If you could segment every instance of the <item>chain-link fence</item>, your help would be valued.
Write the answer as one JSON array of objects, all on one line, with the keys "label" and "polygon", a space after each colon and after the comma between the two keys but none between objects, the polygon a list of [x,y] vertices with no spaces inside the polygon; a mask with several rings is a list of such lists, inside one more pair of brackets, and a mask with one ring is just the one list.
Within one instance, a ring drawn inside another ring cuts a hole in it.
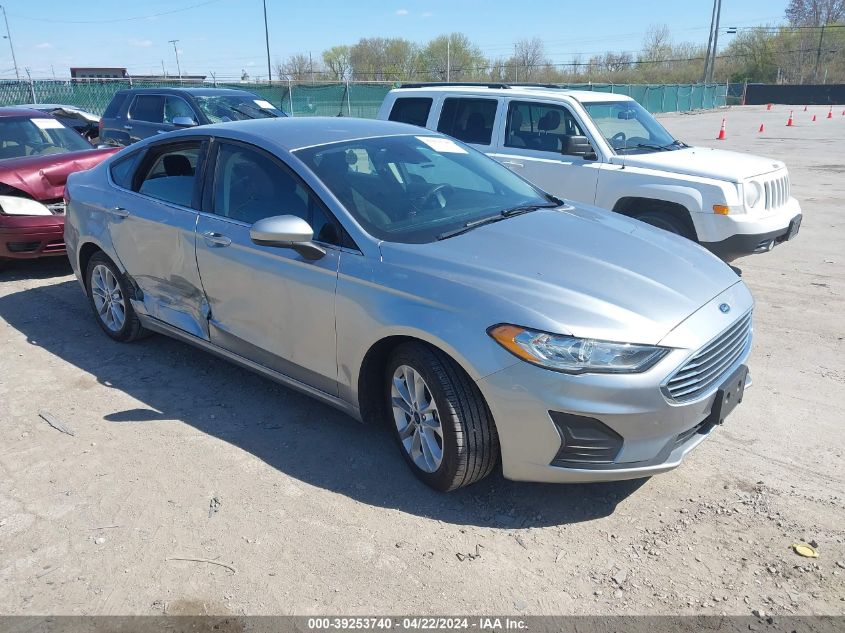
[{"label": "chain-link fence", "polygon": [[[75,106],[98,115],[102,113],[116,91],[132,87],[208,87],[235,88],[251,91],[287,113],[296,116],[346,116],[374,118],[387,92],[398,84],[371,82],[308,83],[286,82],[256,83],[181,83],[177,80],[154,81],[112,80],[84,80],[70,81],[48,80],[20,81],[0,80],[0,105],[15,105],[31,103],[51,103]],[[604,92],[631,96],[652,113],[686,111],[719,107],[726,105],[726,85],[719,84],[560,84],[561,88]]]}]

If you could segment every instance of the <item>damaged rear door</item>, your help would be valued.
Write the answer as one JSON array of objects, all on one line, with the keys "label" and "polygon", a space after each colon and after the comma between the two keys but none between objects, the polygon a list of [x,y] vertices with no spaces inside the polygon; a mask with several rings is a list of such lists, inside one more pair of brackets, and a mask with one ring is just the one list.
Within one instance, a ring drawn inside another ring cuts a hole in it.
[{"label": "damaged rear door", "polygon": [[195,256],[195,236],[203,170],[208,142],[202,138],[180,138],[173,141],[151,145],[139,163],[131,182],[131,190],[116,188],[113,207],[109,211],[109,229],[117,256],[143,295],[139,310],[163,322],[208,341],[207,307],[201,287]]}]

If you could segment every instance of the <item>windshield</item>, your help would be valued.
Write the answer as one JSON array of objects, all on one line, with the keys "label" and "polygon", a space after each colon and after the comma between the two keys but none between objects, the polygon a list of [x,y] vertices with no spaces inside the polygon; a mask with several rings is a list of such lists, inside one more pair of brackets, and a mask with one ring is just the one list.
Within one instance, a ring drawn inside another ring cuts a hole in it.
[{"label": "windshield", "polygon": [[218,95],[216,96],[196,96],[195,99],[201,109],[211,122],[216,123],[240,120],[277,117],[286,116],[269,102],[251,95]]},{"label": "windshield", "polygon": [[93,146],[72,129],[66,127],[59,121],[53,118],[35,118],[23,117],[7,118],[0,118],[0,160],[63,153],[75,151],[92,150]]},{"label": "windshield", "polygon": [[365,139],[301,149],[295,153],[324,183],[364,228],[376,238],[392,242],[425,243],[477,221],[500,215],[505,211],[526,205],[557,206],[554,200],[486,156],[452,139],[434,136],[395,136]]},{"label": "windshield", "polygon": [[587,103],[582,104],[609,143],[618,154],[648,153],[652,152],[677,149],[684,146],[682,143],[675,141],[674,137],[646,110],[637,102],[628,100]]}]

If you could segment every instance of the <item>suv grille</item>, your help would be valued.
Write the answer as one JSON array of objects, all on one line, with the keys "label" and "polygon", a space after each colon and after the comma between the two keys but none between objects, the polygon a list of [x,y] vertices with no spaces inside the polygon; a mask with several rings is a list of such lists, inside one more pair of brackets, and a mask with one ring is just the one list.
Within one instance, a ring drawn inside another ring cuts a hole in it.
[{"label": "suv grille", "polygon": [[764,182],[765,202],[765,209],[768,210],[778,208],[786,204],[790,196],[790,183],[788,174],[784,175]]},{"label": "suv grille", "polygon": [[666,385],[666,391],[676,401],[692,400],[704,394],[715,385],[742,355],[750,339],[752,324],[752,314],[750,311],[698,352],[670,378]]}]

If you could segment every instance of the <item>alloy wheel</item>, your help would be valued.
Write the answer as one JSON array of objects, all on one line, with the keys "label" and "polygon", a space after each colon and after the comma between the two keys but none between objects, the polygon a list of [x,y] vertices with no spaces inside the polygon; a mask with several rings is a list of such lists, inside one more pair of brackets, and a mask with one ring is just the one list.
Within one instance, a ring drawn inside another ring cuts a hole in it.
[{"label": "alloy wheel", "polygon": [[430,389],[420,373],[409,365],[400,365],[394,372],[391,387],[391,401],[395,423],[402,445],[414,464],[424,472],[431,473],[437,471],[443,461],[443,430],[439,414]]},{"label": "alloy wheel", "polygon": [[110,269],[101,263],[93,268],[91,276],[91,291],[93,300],[98,316],[107,328],[113,332],[120,332],[124,326],[126,318],[126,310],[125,301],[118,280]]}]

